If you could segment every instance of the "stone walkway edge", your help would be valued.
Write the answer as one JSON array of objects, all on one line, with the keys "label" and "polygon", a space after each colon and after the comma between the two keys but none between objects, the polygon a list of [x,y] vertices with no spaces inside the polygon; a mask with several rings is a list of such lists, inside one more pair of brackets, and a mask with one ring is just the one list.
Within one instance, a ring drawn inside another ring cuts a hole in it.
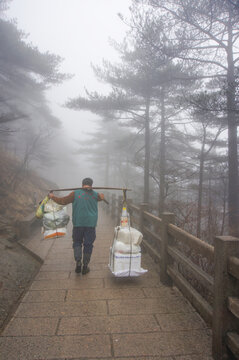
[{"label": "stone walkway edge", "polygon": [[119,359],[156,360],[212,360],[211,353],[211,331],[194,309],[175,287],[171,288],[162,285],[159,280],[158,267],[147,254],[142,254],[142,267],[149,270],[146,274],[137,278],[114,278],[108,268],[109,249],[112,243],[114,226],[110,218],[101,210],[99,216],[96,239],[90,266],[91,270],[86,276],[75,274],[70,226],[66,237],[53,240],[47,244],[40,234],[27,244],[31,251],[35,251],[44,261],[38,274],[0,338],[0,360],[80,360]]}]

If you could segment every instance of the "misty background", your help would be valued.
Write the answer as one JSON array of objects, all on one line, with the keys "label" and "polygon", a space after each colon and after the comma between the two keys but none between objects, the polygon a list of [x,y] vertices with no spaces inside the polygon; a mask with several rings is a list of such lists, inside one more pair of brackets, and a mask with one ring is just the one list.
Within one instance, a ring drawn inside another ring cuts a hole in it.
[{"label": "misty background", "polygon": [[129,13],[130,0],[115,1],[107,0],[98,1],[94,0],[86,1],[71,0],[70,5],[61,0],[46,1],[14,0],[9,3],[9,8],[4,17],[16,23],[17,28],[26,34],[24,41],[38,48],[40,52],[49,52],[60,56],[62,60],[59,65],[59,71],[73,76],[62,83],[52,86],[44,91],[46,102],[50,113],[59,120],[57,127],[48,130],[51,135],[47,141],[49,148],[49,156],[54,159],[50,166],[43,166],[39,169],[42,175],[50,179],[61,187],[79,186],[83,177],[90,176],[94,178],[95,184],[104,185],[99,169],[95,170],[91,163],[87,159],[86,154],[75,154],[79,147],[79,142],[87,139],[91,142],[89,134],[97,130],[98,126],[98,117],[87,111],[78,112],[67,109],[64,105],[67,99],[85,93],[85,89],[104,91],[107,86],[98,82],[94,75],[91,65],[100,63],[102,59],[117,60],[117,54],[110,44],[110,37],[120,42],[125,35],[126,27],[117,14],[120,12]]},{"label": "misty background", "polygon": [[135,203],[144,202],[150,204],[150,210],[157,216],[166,211],[174,212],[178,226],[211,243],[215,234],[239,235],[238,157],[239,71],[239,6],[236,0],[201,1],[153,0],[76,0],[64,1],[0,0],[1,51],[0,66],[1,105],[0,136],[2,155],[17,161],[18,165],[9,170],[8,180],[2,181],[2,195],[7,187],[12,192],[19,192],[19,185],[29,177],[29,170],[61,187],[78,187],[83,177],[93,177],[95,186],[116,186],[133,188],[131,196]]}]

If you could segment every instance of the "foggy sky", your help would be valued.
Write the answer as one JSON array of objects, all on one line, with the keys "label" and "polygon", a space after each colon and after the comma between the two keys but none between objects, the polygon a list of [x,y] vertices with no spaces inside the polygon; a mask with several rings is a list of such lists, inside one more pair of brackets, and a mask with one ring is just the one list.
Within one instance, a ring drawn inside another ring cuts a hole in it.
[{"label": "foggy sky", "polygon": [[127,14],[131,1],[127,0],[24,0],[13,0],[7,15],[8,18],[15,18],[19,28],[28,34],[27,42],[31,42],[43,52],[48,51],[60,55],[64,60],[61,67],[61,71],[75,75],[73,79],[65,82],[61,85],[53,88],[47,92],[47,97],[50,102],[50,107],[55,115],[61,120],[68,136],[74,138],[78,131],[82,137],[84,132],[90,131],[97,126],[91,120],[95,118],[92,114],[84,112],[81,113],[66,109],[61,106],[69,98],[84,94],[84,88],[94,91],[98,90],[102,91],[107,88],[103,84],[99,84],[94,77],[90,64],[100,64],[103,58],[114,61],[117,60],[117,53],[110,46],[108,42],[110,37],[116,40],[121,40],[125,34],[126,27],[118,17],[117,13]]},{"label": "foggy sky", "polygon": [[[76,186],[80,177],[93,176],[97,183],[97,178],[89,163],[83,157],[72,154],[77,147],[76,140],[87,138],[87,133],[94,131],[97,127],[97,116],[87,112],[80,112],[67,109],[62,106],[68,99],[84,94],[85,87],[91,91],[107,91],[106,85],[97,82],[91,68],[91,64],[100,65],[103,58],[112,61],[117,61],[117,53],[109,44],[109,38],[119,41],[123,38],[127,28],[118,17],[116,13],[130,14],[128,9],[132,0],[13,0],[6,15],[8,19],[15,19],[19,29],[24,31],[27,35],[26,42],[38,47],[41,52],[47,51],[61,56],[64,60],[59,71],[75,75],[72,79],[65,82],[61,85],[55,86],[45,93],[52,113],[62,121],[62,128],[58,143],[52,143],[52,148],[55,149],[57,161],[55,165],[46,171],[42,170],[42,175],[55,182],[60,186]],[[63,148],[60,143],[62,138],[69,144]]]}]

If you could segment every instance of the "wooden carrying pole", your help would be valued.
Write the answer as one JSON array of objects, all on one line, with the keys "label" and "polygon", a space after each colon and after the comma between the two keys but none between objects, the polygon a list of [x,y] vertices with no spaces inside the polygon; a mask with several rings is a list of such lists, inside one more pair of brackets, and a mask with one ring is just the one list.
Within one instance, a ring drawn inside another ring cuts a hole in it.
[{"label": "wooden carrying pole", "polygon": [[[123,188],[106,187],[90,187],[90,189],[101,190],[99,189],[106,190],[116,190],[127,191],[131,191],[131,189]],[[72,191],[82,189],[86,189],[86,187],[78,187],[76,188],[69,188],[53,189],[48,191]]]},{"label": "wooden carrying pole", "polygon": [[[131,189],[121,188],[105,187],[90,187],[90,189],[101,190],[99,189],[104,190],[120,190],[124,192],[126,195],[126,191],[131,191]],[[67,188],[57,189],[49,190],[50,192],[57,191],[72,191],[82,189],[87,189],[87,187],[79,187],[75,188]],[[104,199],[103,201],[107,204],[109,205],[109,202],[108,201]]]}]

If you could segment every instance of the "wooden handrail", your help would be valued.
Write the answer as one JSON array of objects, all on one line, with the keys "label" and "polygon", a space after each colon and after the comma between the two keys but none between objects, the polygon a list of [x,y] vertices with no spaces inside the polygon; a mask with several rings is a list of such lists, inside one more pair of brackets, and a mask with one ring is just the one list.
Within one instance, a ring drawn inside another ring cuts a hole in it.
[{"label": "wooden handrail", "polygon": [[157,235],[157,234],[146,227],[144,227],[144,232],[147,236],[147,234],[157,241],[159,244],[161,241],[161,239],[159,235]]},{"label": "wooden handrail", "polygon": [[206,288],[212,293],[213,291],[213,278],[204,271],[198,266],[195,264],[182,253],[177,249],[171,246],[168,247],[168,252],[171,257],[178,263],[182,263],[190,272],[190,273],[194,275],[195,279],[197,280]]},{"label": "wooden handrail", "polygon": [[162,222],[162,220],[158,217],[146,211],[143,212],[144,218],[148,219],[148,220],[153,222],[155,225],[155,223],[160,225]]},{"label": "wooden handrail", "polygon": [[143,245],[149,253],[150,254],[154,257],[160,262],[161,258],[159,252],[154,249],[148,242],[147,240],[143,239]]},{"label": "wooden handrail", "polygon": [[238,280],[239,280],[239,258],[235,257],[229,257],[228,262],[228,272],[232,275]]},{"label": "wooden handrail", "polygon": [[129,209],[133,209],[131,210],[139,212],[140,210],[140,208],[135,205],[131,203],[129,204],[128,205]]},{"label": "wooden handrail", "polygon": [[212,320],[213,312],[212,308],[207,302],[189,283],[183,276],[182,274],[181,274],[171,266],[168,266],[168,272],[173,281],[180,290],[184,295],[197,310],[207,323],[212,323]]},{"label": "wooden handrail", "polygon": [[214,257],[214,247],[210,245],[196,237],[190,234],[176,226],[172,224],[169,224],[168,229],[169,234],[176,238],[175,239],[180,241],[189,246],[195,250],[197,250],[204,256],[213,261]]},{"label": "wooden handrail", "polygon": [[[182,293],[190,302],[204,319],[208,323],[212,326],[212,351],[214,359],[220,359],[227,354],[228,348],[239,358],[239,334],[230,330],[236,329],[233,322],[239,320],[239,299],[235,291],[235,279],[239,280],[239,256],[239,243],[238,239],[228,236],[216,236],[214,239],[214,246],[207,243],[174,225],[174,214],[168,213],[162,213],[162,219],[152,214],[148,211],[149,206],[145,203],[138,207],[129,202],[128,207],[132,211],[131,218],[135,218],[132,214],[136,213],[140,232],[144,233],[143,245],[150,255],[159,262],[160,270],[160,279],[162,283],[168,286],[176,285]],[[180,250],[179,244],[184,244],[202,256],[208,259],[213,266],[214,270],[213,277],[196,264]],[[179,266],[186,270],[191,279],[195,280],[205,288],[213,298],[213,307],[200,293],[191,283],[184,274],[179,271]],[[149,243],[146,238],[156,240],[156,245]],[[161,245],[157,248],[157,244]]]},{"label": "wooden handrail", "polygon": [[238,360],[239,356],[239,335],[237,333],[233,332],[229,332],[228,334],[227,332],[226,341],[227,345],[232,352],[236,357]]},{"label": "wooden handrail", "polygon": [[234,297],[229,297],[228,300],[228,308],[234,316],[238,319],[239,319],[239,299]]}]

